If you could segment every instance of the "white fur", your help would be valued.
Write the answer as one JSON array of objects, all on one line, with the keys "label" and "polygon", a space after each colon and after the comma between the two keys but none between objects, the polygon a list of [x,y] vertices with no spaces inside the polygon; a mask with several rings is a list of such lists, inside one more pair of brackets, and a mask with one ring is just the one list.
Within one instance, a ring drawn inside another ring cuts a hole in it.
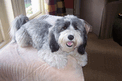
[{"label": "white fur", "polygon": [[62,67],[66,66],[67,62],[67,58],[68,54],[64,52],[59,49],[59,51],[53,53],[49,50],[43,49],[44,50],[39,50],[38,54],[41,59],[42,59],[51,66],[55,67],[59,69],[60,68],[64,68]]},{"label": "white fur", "polygon": [[[71,29],[68,29],[60,33],[59,39],[58,42],[60,45],[62,50],[68,52],[75,51],[73,50],[77,47],[81,44],[82,44],[83,41],[81,37],[80,36],[79,32],[73,29],[74,28],[69,28]],[[70,48],[66,46],[66,42],[70,41],[68,38],[69,35],[73,35],[74,37],[74,39],[72,40],[74,43],[75,44],[71,47]]]},{"label": "white fur", "polygon": [[[41,59],[42,59],[51,66],[58,68],[58,69],[61,68],[65,67],[67,63],[67,56],[69,55],[73,57],[77,60],[78,64],[83,67],[84,66],[87,64],[87,55],[86,51],[85,54],[81,55],[77,52],[77,49],[79,45],[83,43],[83,39],[81,38],[80,33],[80,32],[76,30],[75,31],[73,27],[69,27],[71,28],[66,30],[62,32],[61,31],[58,41],[59,46],[60,44],[60,48],[57,52],[53,52],[53,54],[50,49],[51,48],[47,48],[47,45],[49,45],[48,42],[44,44],[42,48],[44,49],[39,50],[38,54]],[[66,37],[68,37],[68,35],[73,35],[74,37],[74,39],[72,41],[76,44],[71,47],[70,48],[66,46],[66,42],[70,40]],[[54,24],[56,23],[53,21],[55,21],[60,18],[62,17],[51,16],[51,18],[50,16],[48,20],[48,18],[46,19],[49,23],[53,25]],[[54,28],[53,27],[48,30],[50,31]],[[72,16],[70,17],[75,17],[73,16]],[[52,20],[53,18],[54,20]],[[72,26],[71,24],[70,26]]]}]

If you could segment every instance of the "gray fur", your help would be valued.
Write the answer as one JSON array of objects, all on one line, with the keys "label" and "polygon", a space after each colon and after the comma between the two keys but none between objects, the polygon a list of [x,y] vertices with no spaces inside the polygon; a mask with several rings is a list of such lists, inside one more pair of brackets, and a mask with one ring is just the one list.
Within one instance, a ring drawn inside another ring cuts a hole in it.
[{"label": "gray fur", "polygon": [[[19,17],[15,18],[13,26],[11,29],[11,32],[10,30],[13,39],[15,40],[15,35],[16,37],[16,41],[20,42],[21,45],[19,46],[25,47],[23,46],[27,46],[31,44],[31,45],[39,50],[40,48],[41,50],[41,48],[45,42],[49,42],[49,41],[48,37],[49,39],[48,33],[49,35],[49,28],[52,27],[47,21],[44,20],[47,19],[49,16],[44,17],[44,16],[41,17],[36,19],[30,20],[30,21],[26,23],[26,22],[23,21],[27,20],[26,21],[29,19],[25,16],[21,15]],[[57,19],[55,24],[51,31],[52,31],[52,32],[54,36],[56,41],[58,41],[59,35],[60,37],[60,32],[64,31],[63,28],[64,27],[68,26],[67,27],[68,30],[70,24],[74,26],[72,27],[77,26],[77,31],[80,31],[81,32],[81,36],[82,38],[84,34],[83,29],[84,31],[83,22],[81,22],[79,18],[75,17],[75,16],[67,18],[69,17],[66,16],[58,19]],[[87,41],[86,38],[85,41]],[[48,39],[43,39],[46,38]],[[13,32],[13,36],[12,34]],[[17,31],[18,30],[20,31]]]},{"label": "gray fur", "polygon": [[[45,42],[48,42],[48,39],[44,39],[44,37],[48,38],[48,32],[49,34],[48,29],[52,26],[50,25],[45,21],[41,21],[37,19],[32,19],[34,20],[31,20],[22,26],[21,27],[17,32],[19,36],[21,33],[19,31],[22,31],[26,32],[28,34],[25,34],[26,38],[28,39],[28,38],[32,40],[29,40],[25,43],[28,44],[33,44],[31,45],[39,50]],[[20,40],[23,38],[18,38],[18,40]],[[23,39],[25,42],[26,40]]]},{"label": "gray fur", "polygon": [[[86,54],[85,56],[85,58],[87,54],[85,52],[85,47],[87,43],[87,39],[86,32],[84,25],[84,22],[83,22],[78,18],[76,16],[72,16],[71,14],[71,16],[59,17],[54,16],[54,20],[53,18],[52,21],[49,21],[50,15],[45,15],[47,16],[43,16],[39,18],[28,21],[28,18],[25,16],[20,16],[16,18],[15,18],[13,26],[11,29],[10,34],[11,32],[12,39],[16,41],[21,47],[25,47],[26,46],[31,45],[35,48],[39,50],[45,49],[50,50],[51,50],[52,54],[54,52],[56,52],[57,55],[57,51],[60,49],[60,53],[64,52],[60,48],[61,46],[58,42],[60,36],[63,31],[67,30],[71,30],[75,31],[80,38],[80,40],[83,39],[83,43],[80,45],[79,43],[79,47],[76,48],[78,53],[81,54]],[[26,22],[22,22],[24,21],[26,20]],[[78,33],[77,32],[81,33],[80,34],[80,35]],[[76,58],[77,56],[76,54],[76,56],[74,55]],[[68,55],[67,53],[65,56]],[[47,58],[45,61],[48,60]],[[52,23],[53,20],[53,25]],[[75,38],[77,38],[76,36]],[[69,47],[68,49],[70,49]],[[64,28],[65,27],[67,28]]]},{"label": "gray fur", "polygon": [[67,26],[65,25],[69,22],[70,25],[71,23],[74,27],[74,23],[78,28],[78,29],[81,33],[82,36],[84,28],[83,22],[80,21],[79,18],[78,18],[74,16],[74,18],[72,18],[69,20],[67,20],[67,17],[61,18],[63,19],[58,19],[56,22],[55,26],[56,34],[58,34],[62,31],[62,27]]},{"label": "gray fur", "polygon": [[80,21],[80,19],[74,16],[74,17],[68,19],[67,16],[63,18],[57,20],[55,25],[54,28],[54,34],[56,37],[54,38],[57,38],[57,41],[60,34],[60,32],[64,31],[62,27],[67,27],[67,30],[71,24],[72,26],[73,24],[74,30],[76,25],[77,28],[77,31],[80,31],[81,36],[83,39],[83,44],[80,45],[78,49],[79,54],[84,54],[85,53],[85,49],[87,42],[87,36],[85,28],[83,22]]}]

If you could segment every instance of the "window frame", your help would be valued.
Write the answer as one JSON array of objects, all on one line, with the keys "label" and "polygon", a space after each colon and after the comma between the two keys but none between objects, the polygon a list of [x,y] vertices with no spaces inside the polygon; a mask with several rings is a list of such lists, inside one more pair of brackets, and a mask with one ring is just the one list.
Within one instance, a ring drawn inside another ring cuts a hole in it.
[{"label": "window frame", "polygon": [[3,35],[1,29],[2,31],[1,21],[0,19],[0,43],[4,42],[3,41]]}]

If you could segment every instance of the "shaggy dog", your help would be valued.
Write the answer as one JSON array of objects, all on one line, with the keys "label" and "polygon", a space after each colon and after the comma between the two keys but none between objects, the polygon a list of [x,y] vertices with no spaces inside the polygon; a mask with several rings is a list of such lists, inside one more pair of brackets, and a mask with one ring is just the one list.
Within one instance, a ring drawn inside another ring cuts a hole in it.
[{"label": "shaggy dog", "polygon": [[87,63],[87,52],[86,54],[85,49],[87,42],[87,33],[88,33],[90,29],[90,25],[85,21],[82,19],[77,18],[77,17],[72,15],[68,15],[63,17],[47,15],[42,16],[39,18],[30,20],[25,16],[21,15],[17,17],[16,17],[14,21],[13,25],[10,31],[11,36],[13,41],[18,43],[19,46],[24,47],[30,45],[31,45],[38,50],[38,54],[41,59],[42,59],[51,66],[58,68],[63,68],[67,63],[67,56],[70,55],[74,57],[81,66],[85,66]]}]

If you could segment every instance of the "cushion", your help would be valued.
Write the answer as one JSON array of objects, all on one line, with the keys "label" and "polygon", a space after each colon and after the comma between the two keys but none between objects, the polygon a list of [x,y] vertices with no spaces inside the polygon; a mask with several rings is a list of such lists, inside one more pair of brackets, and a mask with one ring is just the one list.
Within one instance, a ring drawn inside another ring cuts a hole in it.
[{"label": "cushion", "polygon": [[19,47],[16,43],[9,43],[9,44],[0,50],[0,81],[84,81],[84,79],[82,69],[80,65],[78,65],[76,61],[73,57],[69,56],[68,57],[68,63],[66,67],[64,68],[59,69],[52,67],[51,67],[41,59],[38,57],[37,50],[30,46],[31,47],[27,47],[23,48]]}]

